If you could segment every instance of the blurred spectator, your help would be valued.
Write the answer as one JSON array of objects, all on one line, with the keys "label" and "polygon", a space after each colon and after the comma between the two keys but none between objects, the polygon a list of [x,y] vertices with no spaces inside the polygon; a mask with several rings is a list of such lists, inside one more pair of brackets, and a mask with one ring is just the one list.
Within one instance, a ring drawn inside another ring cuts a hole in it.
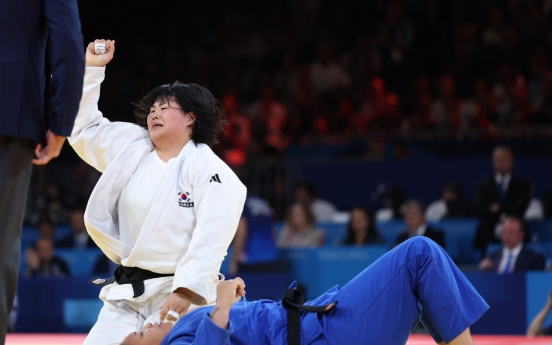
[{"label": "blurred spectator", "polygon": [[310,80],[314,88],[318,93],[322,94],[341,90],[349,87],[351,83],[351,79],[345,69],[341,66],[337,60],[337,41],[326,41],[321,44],[318,51],[318,59],[312,63],[310,71]]},{"label": "blurred spectator", "polygon": [[363,207],[354,207],[351,211],[348,226],[347,236],[343,244],[361,246],[367,244],[382,244],[386,242],[380,235],[374,226],[373,220],[368,210]]},{"label": "blurred spectator", "polygon": [[11,312],[9,313],[8,320],[8,332],[15,332],[16,330],[16,323],[18,315],[19,309],[19,301],[18,296],[16,293],[14,300],[13,306]]},{"label": "blurred spectator", "polygon": [[501,237],[503,248],[488,254],[480,263],[479,268],[483,270],[493,271],[501,274],[505,274],[523,272],[530,270],[544,270],[545,266],[545,259],[543,255],[525,247],[523,243],[525,232],[522,221],[516,217],[512,216],[506,218],[502,224]]},{"label": "blurred spectator", "polygon": [[42,218],[37,225],[39,238],[44,238],[52,240],[56,239],[55,238],[55,227],[52,221],[48,218]]},{"label": "blurred spectator", "polygon": [[318,198],[318,189],[313,183],[306,181],[296,184],[294,192],[295,201],[303,204],[310,208],[310,212],[314,215],[316,222],[328,222],[332,221],[334,216],[337,212],[336,207],[328,201]]},{"label": "blurred spectator", "polygon": [[265,262],[274,262],[278,257],[274,239],[274,212],[267,201],[253,194],[248,194],[245,203],[244,208],[233,243],[232,256],[230,260],[229,274],[235,275],[239,272],[241,266],[255,264]]},{"label": "blurred spectator", "polygon": [[304,247],[315,247],[323,245],[325,240],[324,233],[322,230],[315,228],[315,220],[314,216],[308,207],[301,203],[295,203],[288,211],[284,228],[283,228],[278,237],[277,244],[279,248]]},{"label": "blurred spectator", "polygon": [[25,253],[25,259],[27,267],[25,275],[29,277],[50,277],[54,276],[59,277],[64,277],[70,275],[67,263],[62,259],[56,256],[54,250],[54,243],[51,239],[39,238],[36,243],[34,248],[28,247]]},{"label": "blurred spectator", "polygon": [[484,254],[488,243],[493,242],[497,242],[500,237],[500,228],[499,223],[507,215],[512,215],[521,219],[526,211],[531,199],[531,189],[529,184],[512,174],[512,170],[514,163],[514,159],[512,151],[507,146],[498,146],[493,152],[492,160],[495,173],[480,184],[477,189],[475,201],[475,208],[480,221],[478,226],[476,235],[474,239],[473,246],[479,249]]},{"label": "blurred spectator", "polygon": [[412,237],[417,236],[424,236],[431,239],[444,248],[445,246],[445,235],[442,230],[429,227],[426,223],[423,204],[416,200],[409,200],[404,203],[403,209],[404,219],[407,229],[398,235],[395,245],[398,245]]},{"label": "blurred spectator", "polygon": [[538,220],[542,220],[544,217],[544,210],[542,202],[538,199],[534,198],[532,198],[524,214],[524,220],[534,221]]},{"label": "blurred spectator", "polygon": [[64,198],[64,193],[61,186],[54,183],[50,183],[45,186],[44,190],[44,194],[40,194],[37,199],[36,202],[41,214],[47,214],[48,216],[53,222],[58,224],[67,222],[69,217],[68,216],[69,212],[66,205]]},{"label": "blurred spectator", "polygon": [[462,188],[457,182],[449,182],[444,187],[442,191],[442,199],[435,201],[428,206],[426,212],[426,221],[438,221],[444,218],[457,218],[470,217],[473,215],[471,203],[464,199]]},{"label": "blurred spectator", "polygon": [[548,295],[547,300],[543,308],[535,317],[532,321],[526,333],[526,336],[531,337],[539,336],[543,335],[548,336],[552,335],[552,324],[545,327],[544,324],[549,314],[552,309],[552,289]]},{"label": "blurred spectator", "polygon": [[251,139],[251,121],[237,112],[237,103],[235,97],[232,95],[228,94],[223,97],[222,102],[227,115],[228,126],[224,129],[226,133],[222,133],[221,143],[227,148],[225,159],[231,166],[243,165],[247,157],[247,149]]},{"label": "blurred spectator", "polygon": [[83,207],[78,206],[70,212],[70,225],[72,233],[59,240],[56,244],[56,247],[61,248],[77,248],[81,249],[90,248],[98,248],[94,242],[90,237],[87,232],[86,227],[84,221],[84,212],[85,212]]},{"label": "blurred spectator", "polygon": [[459,112],[459,109],[461,105],[461,100],[456,95],[454,80],[451,76],[446,75],[440,78],[439,91],[440,97],[433,101],[431,108],[431,121],[437,133],[445,134],[448,132],[459,129],[461,124]]},{"label": "blurred spectator", "polygon": [[402,215],[401,208],[404,202],[404,194],[402,188],[395,186],[391,186],[386,192],[383,200],[384,208],[380,209],[376,212],[375,217],[376,222],[384,222],[389,221],[393,219],[402,219]]},{"label": "blurred spectator", "polygon": [[103,253],[98,256],[98,257],[95,262],[92,271],[92,273],[96,275],[110,275],[112,276],[115,270],[118,266],[105,255]]},{"label": "blurred spectator", "polygon": [[284,127],[287,122],[287,110],[283,104],[276,100],[274,87],[266,87],[261,90],[261,95],[260,100],[251,105],[247,112],[248,117],[251,121],[253,134],[258,140],[263,141],[268,149],[267,153],[276,153],[281,154],[287,145],[283,133]]}]

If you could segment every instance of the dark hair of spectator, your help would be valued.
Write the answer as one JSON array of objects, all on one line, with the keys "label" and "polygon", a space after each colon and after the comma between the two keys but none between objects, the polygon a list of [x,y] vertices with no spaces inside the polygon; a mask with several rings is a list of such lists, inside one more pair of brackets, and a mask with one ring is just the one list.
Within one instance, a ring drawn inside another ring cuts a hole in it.
[{"label": "dark hair of spectator", "polygon": [[385,197],[391,204],[393,212],[393,218],[398,219],[402,218],[402,216],[401,207],[404,201],[404,195],[403,191],[400,187],[396,186],[392,186],[386,191],[385,196]]},{"label": "dark hair of spectator", "polygon": [[508,220],[518,222],[520,225],[520,230],[525,233],[527,232],[526,229],[524,221],[522,219],[515,215],[506,215],[505,219],[504,219],[503,223]]},{"label": "dark hair of spectator", "polygon": [[[379,233],[374,226],[374,219],[371,213],[365,207],[357,206],[352,208],[350,212],[352,214],[356,210],[360,211],[364,213],[368,219],[368,227],[365,239],[365,243],[368,243],[370,236],[375,237],[379,237]],[[344,244],[356,244],[354,231],[352,227],[352,216],[348,223],[347,229],[347,236]]]},{"label": "dark hair of spectator", "polygon": [[504,150],[510,152],[510,153],[513,157],[513,153],[512,148],[505,144],[500,144],[496,146],[493,151],[494,153],[497,150]]},{"label": "dark hair of spectator", "polygon": [[46,216],[44,216],[38,221],[37,226],[40,226],[42,224],[46,224],[52,226],[54,226],[54,224],[50,218]]},{"label": "dark hair of spectator", "polygon": [[185,113],[192,113],[196,116],[192,129],[191,139],[196,143],[203,143],[210,145],[217,143],[219,135],[222,130],[224,125],[227,124],[225,111],[221,104],[214,97],[210,91],[203,87],[192,83],[186,84],[176,81],[175,83],[162,85],[155,88],[151,91],[141,100],[135,104],[135,115],[138,125],[147,128],[147,118],[150,112],[150,109],[156,101],[163,101],[168,103],[173,98],[176,102]]},{"label": "dark hair of spectator", "polygon": [[318,197],[318,190],[317,188],[312,182],[308,181],[303,181],[295,185],[295,190],[303,189],[314,199]]},{"label": "dark hair of spectator", "polygon": [[420,214],[425,215],[425,208],[424,204],[420,201],[415,199],[410,199],[406,201],[405,201],[401,208],[403,212],[401,213],[403,213],[408,209],[413,208],[417,210]]},{"label": "dark hair of spectator", "polygon": [[292,222],[292,210],[297,206],[299,206],[304,213],[306,218],[307,222],[308,225],[312,226],[314,225],[316,220],[313,213],[312,212],[309,207],[302,203],[296,202],[298,203],[293,204],[287,211],[285,220],[288,225]]},{"label": "dark hair of spectator", "polygon": [[443,191],[448,191],[453,192],[456,196],[457,199],[463,199],[463,190],[460,184],[456,182],[449,182],[444,186]]}]

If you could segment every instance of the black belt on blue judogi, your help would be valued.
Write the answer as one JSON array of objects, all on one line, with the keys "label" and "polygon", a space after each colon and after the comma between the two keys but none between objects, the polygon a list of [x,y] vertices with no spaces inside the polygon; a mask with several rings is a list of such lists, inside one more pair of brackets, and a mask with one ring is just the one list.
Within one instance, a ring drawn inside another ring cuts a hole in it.
[{"label": "black belt on blue judogi", "polygon": [[113,277],[105,279],[99,278],[95,278],[89,281],[90,284],[98,286],[104,286],[116,282],[121,285],[131,284],[133,289],[134,294],[133,298],[139,297],[145,292],[144,281],[147,280],[161,277],[174,276],[174,274],[161,274],[136,267],[129,267],[120,265],[115,271]]},{"label": "black belt on blue judogi", "polygon": [[288,341],[288,345],[301,345],[300,330],[300,309],[308,312],[325,313],[335,308],[338,302],[338,301],[333,302],[325,306],[311,306],[304,305],[304,295],[300,290],[294,289],[285,289],[282,300],[282,304],[287,311]]}]

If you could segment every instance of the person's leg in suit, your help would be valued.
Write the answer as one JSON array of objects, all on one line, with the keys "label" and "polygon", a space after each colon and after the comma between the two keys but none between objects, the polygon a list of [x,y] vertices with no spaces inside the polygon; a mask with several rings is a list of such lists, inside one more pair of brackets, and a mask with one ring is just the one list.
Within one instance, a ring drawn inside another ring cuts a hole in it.
[{"label": "person's leg in suit", "polygon": [[25,139],[19,139],[0,135],[0,345],[4,345],[9,313],[12,307],[17,287],[18,274],[20,261],[21,233],[27,195],[32,169],[32,164],[34,145],[32,141]]}]

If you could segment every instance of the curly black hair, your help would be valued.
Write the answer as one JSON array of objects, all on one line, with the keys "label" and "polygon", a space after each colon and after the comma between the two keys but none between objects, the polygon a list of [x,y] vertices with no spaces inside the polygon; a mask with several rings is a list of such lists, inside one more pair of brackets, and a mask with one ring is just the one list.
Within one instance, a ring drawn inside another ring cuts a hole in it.
[{"label": "curly black hair", "polygon": [[186,84],[176,81],[175,83],[162,85],[155,88],[151,91],[141,100],[135,104],[135,115],[138,125],[147,129],[147,118],[154,103],[159,100],[160,101],[168,102],[172,97],[183,111],[187,113],[193,112],[195,116],[195,121],[192,127],[191,139],[196,143],[203,143],[210,145],[217,143],[220,132],[224,130],[223,126],[227,124],[226,115],[225,111],[220,102],[216,100],[210,91],[203,87],[193,83]]}]

